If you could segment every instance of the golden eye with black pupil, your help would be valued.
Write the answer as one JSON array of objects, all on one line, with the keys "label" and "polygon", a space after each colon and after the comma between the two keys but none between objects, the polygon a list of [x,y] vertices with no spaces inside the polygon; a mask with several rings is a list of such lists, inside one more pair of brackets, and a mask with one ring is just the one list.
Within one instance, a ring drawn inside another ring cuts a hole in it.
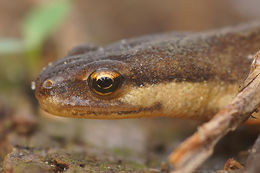
[{"label": "golden eye with black pupil", "polygon": [[119,73],[116,71],[108,69],[99,69],[90,74],[90,75],[88,79],[88,84],[90,89],[95,93],[101,96],[111,95],[112,94],[118,90],[122,84],[123,78],[123,76]]}]

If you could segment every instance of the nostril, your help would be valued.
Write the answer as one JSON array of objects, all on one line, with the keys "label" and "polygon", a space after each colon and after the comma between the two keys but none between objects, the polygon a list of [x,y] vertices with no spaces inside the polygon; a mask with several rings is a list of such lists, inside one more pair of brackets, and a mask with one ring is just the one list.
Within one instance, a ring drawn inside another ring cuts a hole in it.
[{"label": "nostril", "polygon": [[52,80],[48,79],[49,80],[44,81],[43,86],[43,88],[47,89],[51,89],[53,86],[54,82]]}]

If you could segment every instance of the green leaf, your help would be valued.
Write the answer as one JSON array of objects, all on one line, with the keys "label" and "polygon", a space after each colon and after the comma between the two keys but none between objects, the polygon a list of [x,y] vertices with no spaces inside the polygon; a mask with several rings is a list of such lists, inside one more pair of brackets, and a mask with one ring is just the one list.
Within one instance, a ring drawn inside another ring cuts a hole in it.
[{"label": "green leaf", "polygon": [[23,41],[13,38],[0,38],[0,55],[7,54],[19,54],[24,52],[24,50]]},{"label": "green leaf", "polygon": [[60,24],[63,22],[67,15],[70,10],[71,5],[69,0],[57,0],[53,1],[50,1],[40,6],[36,7],[31,11],[29,13],[26,17],[24,21],[23,30],[23,34],[26,48],[29,49],[39,49],[39,48],[46,39],[58,26]]}]

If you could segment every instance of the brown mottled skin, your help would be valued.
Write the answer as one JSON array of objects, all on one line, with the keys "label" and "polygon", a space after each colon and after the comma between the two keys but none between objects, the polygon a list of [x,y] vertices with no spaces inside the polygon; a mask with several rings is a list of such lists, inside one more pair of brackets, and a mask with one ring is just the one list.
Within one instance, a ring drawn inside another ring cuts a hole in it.
[{"label": "brown mottled skin", "polygon": [[[260,23],[251,23],[207,32],[193,33],[169,33],[158,35],[140,37],[135,39],[123,40],[104,47],[96,47],[92,45],[84,46],[80,46],[70,51],[66,57],[55,62],[44,69],[36,80],[36,96],[41,106],[45,111],[62,116],[86,118],[126,118],[148,116],[158,116],[163,103],[157,102],[151,106],[132,105],[119,99],[131,90],[141,87],[145,87],[172,82],[178,83],[183,82],[199,83],[206,82],[222,82],[226,84],[239,83],[245,78],[249,71],[249,68],[252,61],[248,56],[254,54],[260,47]],[[90,74],[98,68],[108,68],[118,71],[124,78],[124,80],[120,94],[115,97],[104,99],[93,94],[88,87],[86,80]],[[53,82],[51,89],[44,88],[43,83],[47,80],[52,80]]]}]

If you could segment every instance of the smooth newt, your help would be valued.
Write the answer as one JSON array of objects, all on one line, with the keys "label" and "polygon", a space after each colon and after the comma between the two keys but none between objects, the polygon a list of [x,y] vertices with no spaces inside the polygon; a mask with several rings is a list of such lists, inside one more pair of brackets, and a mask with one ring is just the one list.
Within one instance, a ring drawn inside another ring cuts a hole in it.
[{"label": "smooth newt", "polygon": [[221,108],[231,101],[237,92],[240,84],[247,75],[249,71],[252,60],[252,55],[260,49],[260,23],[251,23],[207,32],[191,33],[170,33],[147,36],[127,40],[123,40],[104,47],[88,45],[76,47],[70,51],[66,57],[55,62],[44,69],[36,80],[36,96],[42,108],[49,113],[61,116],[79,118],[110,119],[168,116],[201,119],[208,119]]}]

